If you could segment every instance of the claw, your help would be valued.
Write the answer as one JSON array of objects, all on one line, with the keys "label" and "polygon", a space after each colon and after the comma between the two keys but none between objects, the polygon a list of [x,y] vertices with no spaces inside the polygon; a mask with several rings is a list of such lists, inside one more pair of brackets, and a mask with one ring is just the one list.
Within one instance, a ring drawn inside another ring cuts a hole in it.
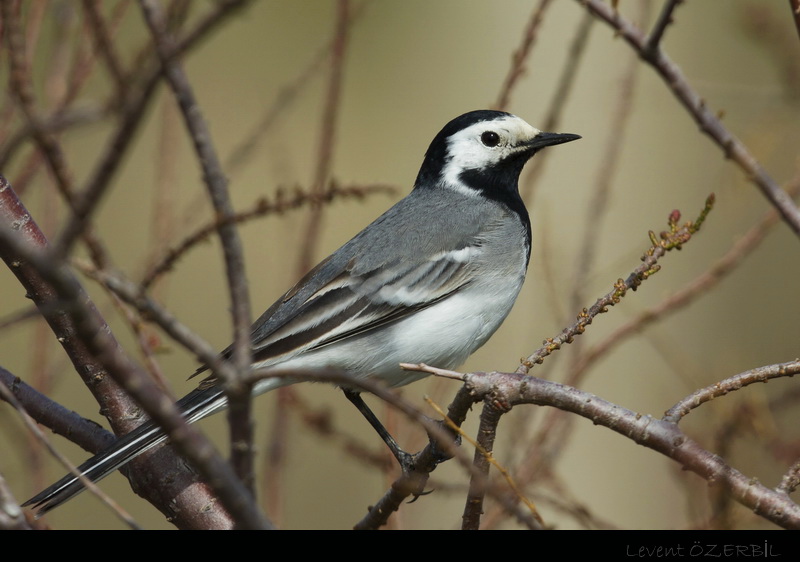
[{"label": "claw", "polygon": [[420,497],[429,495],[429,494],[433,493],[434,489],[431,489],[431,490],[413,494],[413,499],[410,500],[406,503],[410,504],[416,502]]}]

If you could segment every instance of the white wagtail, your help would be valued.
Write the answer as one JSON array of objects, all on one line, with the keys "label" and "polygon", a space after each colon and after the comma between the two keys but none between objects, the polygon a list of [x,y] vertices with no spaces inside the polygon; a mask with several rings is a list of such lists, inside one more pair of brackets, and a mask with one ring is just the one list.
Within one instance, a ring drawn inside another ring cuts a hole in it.
[{"label": "white wagtail", "polygon": [[[525,163],[541,148],[577,140],[579,135],[541,132],[513,114],[480,109],[460,116],[448,123],[431,142],[411,193],[313,269],[253,323],[252,342],[254,368],[279,366],[281,370],[335,369],[355,377],[377,377],[392,387],[408,384],[426,375],[400,369],[401,362],[424,363],[444,368],[457,368],[495,332],[509,313],[522,286],[530,257],[531,231],[528,213],[518,192],[518,179]],[[163,431],[148,421],[79,467],[90,480],[99,480],[166,438]],[[224,408],[227,402],[222,389],[211,376],[177,403],[179,408],[191,423]],[[41,514],[61,504],[84,489],[80,481],[70,474],[24,504],[39,506]],[[266,378],[254,385],[256,395],[293,382],[285,378]],[[354,390],[345,392],[381,433],[382,428]],[[382,436],[401,462],[404,454],[383,429]]]}]

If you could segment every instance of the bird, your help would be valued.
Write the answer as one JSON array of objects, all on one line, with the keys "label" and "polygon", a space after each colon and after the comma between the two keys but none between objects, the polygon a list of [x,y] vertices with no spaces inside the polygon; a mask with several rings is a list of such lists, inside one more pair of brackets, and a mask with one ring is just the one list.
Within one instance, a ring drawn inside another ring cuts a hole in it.
[{"label": "bird", "polygon": [[[357,378],[374,377],[393,388],[409,384],[428,374],[400,369],[400,363],[423,363],[454,370],[487,341],[508,316],[526,278],[531,251],[531,222],[517,185],[524,166],[540,149],[582,138],[576,134],[542,132],[511,113],[486,109],[467,112],[449,121],[430,142],[411,192],[305,275],[254,322],[250,336],[254,369],[278,369],[282,372],[333,369]],[[80,472],[95,482],[168,438],[153,422],[145,422],[78,467]],[[225,391],[212,374],[176,404],[189,423],[226,408]],[[37,517],[66,502],[85,488],[75,476],[69,474],[22,505],[38,508]],[[409,459],[365,405],[356,389],[344,387],[345,394],[373,425],[406,470]],[[295,382],[289,377],[263,378],[252,387],[255,395]],[[223,358],[231,357],[232,345],[220,353]]]}]

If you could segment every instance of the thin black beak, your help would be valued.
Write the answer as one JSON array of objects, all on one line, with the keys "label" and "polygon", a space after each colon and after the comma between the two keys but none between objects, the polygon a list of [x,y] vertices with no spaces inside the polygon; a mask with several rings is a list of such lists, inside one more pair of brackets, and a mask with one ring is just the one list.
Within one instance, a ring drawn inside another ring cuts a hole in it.
[{"label": "thin black beak", "polygon": [[581,138],[581,136],[574,134],[541,132],[529,141],[526,143],[529,147],[537,150],[546,147],[570,142]]}]

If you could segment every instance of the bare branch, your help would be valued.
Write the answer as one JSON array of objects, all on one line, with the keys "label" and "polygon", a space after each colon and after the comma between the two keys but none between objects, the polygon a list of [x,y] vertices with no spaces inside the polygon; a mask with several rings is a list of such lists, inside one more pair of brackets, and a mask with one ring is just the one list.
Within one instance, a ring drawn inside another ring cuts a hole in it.
[{"label": "bare branch", "polygon": [[[333,57],[340,37],[336,34],[331,42],[320,49],[304,69],[290,82],[281,88],[272,104],[267,108],[250,131],[231,152],[226,161],[226,168],[232,174],[251,158],[259,142],[272,128],[279,116],[285,113],[299,98],[299,94],[307,87],[309,83]],[[348,12],[349,21],[348,25],[352,26],[363,13],[369,1],[365,0],[355,5]]]},{"label": "bare branch", "polygon": [[[317,193],[321,193],[330,178],[334,143],[341,95],[345,57],[351,19],[349,15],[350,7],[349,0],[338,0],[336,25],[333,42],[331,46],[331,69],[321,126],[318,154],[312,190]],[[314,256],[321,227],[322,207],[316,204],[312,208],[307,220],[305,232],[301,246],[298,264],[298,270],[302,276],[313,266]]]},{"label": "bare branch", "polygon": [[566,343],[571,343],[574,337],[580,335],[598,314],[603,313],[616,304],[623,298],[629,289],[635,291],[641,283],[659,270],[658,260],[670,250],[679,249],[699,230],[714,203],[713,194],[707,198],[705,206],[695,221],[679,225],[680,214],[677,210],[672,212],[669,219],[670,232],[661,232],[660,239],[651,230],[650,237],[652,245],[641,258],[643,263],[632,272],[626,280],[618,279],[613,290],[597,300],[591,308],[585,309],[578,315],[576,323],[565,329],[556,337],[545,340],[544,345],[525,360],[517,369],[517,373],[526,374],[534,365],[542,362],[546,357]]},{"label": "bare branch", "polygon": [[[223,221],[217,230],[222,243],[231,307],[234,337],[231,358],[238,372],[243,374],[249,371],[252,360],[250,341],[251,312],[243,251],[236,224],[232,219],[235,214],[230,198],[226,178],[191,86],[183,70],[171,55],[175,50],[175,41],[166,33],[163,15],[156,0],[140,0],[143,14],[154,39],[156,48],[167,80],[178,102],[195,148],[207,188],[216,213]],[[237,473],[253,495],[254,474],[252,446],[251,397],[251,387],[237,377],[224,379],[228,405],[228,416],[231,421],[231,458]]]},{"label": "bare branch", "polygon": [[194,232],[185,237],[176,247],[167,250],[164,257],[145,274],[142,283],[142,288],[147,289],[162,275],[174,267],[175,263],[194,247],[205,240],[216,231],[225,220],[232,222],[243,223],[250,220],[274,214],[280,214],[293,210],[299,209],[309,204],[320,205],[341,198],[353,198],[360,199],[373,193],[385,193],[392,194],[396,192],[395,187],[382,185],[354,186],[340,186],[335,182],[331,182],[327,190],[320,193],[307,192],[297,187],[288,199],[284,191],[279,189],[272,201],[265,197],[259,199],[251,210],[238,212],[234,216],[227,219],[219,219],[211,224],[202,226]]},{"label": "bare branch", "polygon": [[472,475],[469,489],[462,517],[462,530],[479,530],[480,517],[483,512],[483,501],[486,484],[488,479],[489,463],[484,451],[490,454],[493,449],[497,426],[503,411],[495,406],[492,402],[485,402],[482,410],[478,432],[478,443],[480,447],[475,450],[473,463],[476,474]]},{"label": "bare branch", "polygon": [[30,394],[35,393],[33,389],[20,387],[15,380],[13,386],[9,386],[7,381],[12,375],[0,367],[0,398],[12,405],[19,415],[26,427],[47,449],[67,470],[79,478],[85,487],[94,494],[114,512],[125,524],[134,529],[139,529],[139,526],[128,513],[89,479],[84,476],[73,464],[52,445],[39,428],[36,422],[29,414],[18,399],[18,393]]},{"label": "bare branch", "polygon": [[[191,460],[218,494],[222,502],[242,524],[255,527],[270,526],[257,512],[230,468],[201,433],[189,426],[176,409],[171,398],[165,398],[163,390],[153,383],[149,376],[127,357],[73,275],[45,246],[45,239],[4,178],[0,177],[0,256],[17,276],[35,302],[44,304],[42,312],[86,383],[109,414],[116,431],[124,434],[138,424],[131,413],[137,410],[135,403],[140,404],[151,418],[167,432],[174,446]],[[186,486],[185,480],[165,484]],[[162,509],[172,510],[175,506],[161,504]],[[192,511],[191,516],[197,516],[202,511]],[[124,387],[124,393],[114,382]],[[128,395],[135,397],[134,404]]]},{"label": "bare branch", "polygon": [[[689,305],[696,299],[705,294],[736,269],[744,259],[758,248],[770,230],[778,222],[779,216],[777,209],[771,208],[758,222],[734,242],[730,249],[704,272],[671,295],[667,297],[659,303],[640,313],[620,326],[601,341],[585,351],[573,366],[570,374],[566,380],[567,384],[577,385],[588,368],[600,357],[604,356],[613,348],[625,341],[632,335],[638,333],[650,324]],[[800,176],[791,181],[787,191],[795,197],[800,190]]]},{"label": "bare branch", "polygon": [[42,394],[19,379],[0,366],[0,382],[6,386],[29,415],[35,419],[38,423],[47,427],[55,434],[68,436],[71,441],[90,453],[97,453],[114,440],[116,436],[97,424],[80,416],[74,412],[49,399],[46,395]]},{"label": "bare branch", "polygon": [[749,151],[743,143],[723,126],[719,118],[709,110],[704,99],[692,88],[676,64],[659,49],[647,50],[647,39],[641,31],[606,4],[598,0],[579,0],[590,12],[613,28],[644,60],[650,64],[700,127],[701,131],[709,136],[721,149],[726,158],[732,159],[743,171],[748,179],[756,185],[771,204],[777,208],[786,222],[796,235],[800,236],[800,211],[793,201],[770,176]]},{"label": "bare branch", "polygon": [[550,0],[540,0],[539,4],[534,10],[524,32],[521,44],[512,55],[512,64],[504,81],[497,101],[494,105],[494,109],[504,110],[509,106],[511,93],[514,87],[525,72],[525,65],[535,43],[540,25],[543,20],[546,10],[550,4]]},{"label": "bare branch", "polygon": [[639,59],[631,56],[619,82],[619,90],[607,129],[608,135],[604,143],[605,150],[599,161],[599,168],[594,175],[595,179],[591,201],[587,208],[587,215],[584,221],[584,234],[581,242],[570,307],[573,310],[578,309],[584,301],[585,296],[583,291],[589,274],[594,266],[594,257],[598,254],[597,249],[600,240],[597,234],[607,216],[607,206],[613,178],[617,170],[622,150],[626,145],[627,127],[633,108],[633,100],[639,72]]},{"label": "bare branch", "polygon": [[515,373],[474,373],[467,376],[467,386],[478,395],[490,396],[511,406],[522,404],[549,405],[581,416],[599,425],[621,434],[639,444],[662,453],[713,484],[721,486],[739,502],[775,524],[788,529],[800,529],[800,507],[789,499],[785,494],[769,489],[731,467],[719,457],[705,450],[681,431],[676,424],[660,420],[628,410],[587,392],[561,384]]},{"label": "bare branch", "polygon": [[[113,177],[136,136],[136,132],[142,124],[144,114],[161,79],[161,67],[153,65],[144,71],[139,85],[132,84],[123,100],[119,100],[120,112],[119,123],[107,144],[105,152],[99,157],[87,184],[82,191],[68,223],[54,244],[59,254],[66,255],[74,242],[81,236],[87,225],[89,218],[96,208],[109,186]],[[177,41],[169,57],[177,57],[196,46],[199,41],[215,29],[238,9],[246,4],[248,0],[228,0],[217,4],[216,9],[199,21],[194,29],[187,33],[183,40]],[[98,265],[102,266],[104,262],[98,261]]]},{"label": "bare branch", "polygon": [[800,373],[800,359],[795,361],[755,368],[718,382],[705,388],[698,390],[680,401],[668,410],[662,419],[667,422],[677,423],[692,410],[713,399],[757,382],[765,383],[771,379],[787,376],[791,376]]},{"label": "bare branch", "polygon": [[659,49],[664,34],[668,26],[674,23],[673,14],[677,7],[684,2],[682,0],[667,0],[664,5],[658,19],[647,40],[645,47],[646,52],[653,52]]},{"label": "bare branch", "polygon": [[108,28],[101,13],[101,4],[100,0],[83,0],[83,7],[90,27],[93,33],[96,44],[96,51],[106,64],[117,89],[118,95],[121,99],[127,83],[124,71]]},{"label": "bare branch", "polygon": [[[559,127],[563,113],[569,99],[578,74],[579,63],[583,60],[591,29],[595,20],[588,12],[579,23],[568,51],[568,58],[563,68],[549,105],[544,122],[541,126],[543,131],[557,131]],[[543,151],[534,159],[527,166],[520,192],[524,201],[530,201],[536,185],[544,170],[545,165],[551,152]]]}]

